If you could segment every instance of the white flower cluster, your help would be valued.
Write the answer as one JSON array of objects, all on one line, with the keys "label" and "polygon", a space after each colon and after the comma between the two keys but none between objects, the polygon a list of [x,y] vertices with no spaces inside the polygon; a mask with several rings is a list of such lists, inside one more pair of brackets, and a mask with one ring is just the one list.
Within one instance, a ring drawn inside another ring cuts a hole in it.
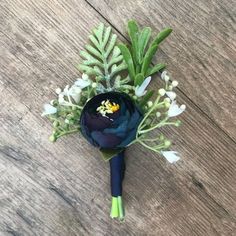
[{"label": "white flower cluster", "polygon": [[[169,102],[168,117],[174,117],[180,115],[186,109],[186,105],[182,104],[181,106],[178,105],[176,101],[176,93],[172,91],[173,89],[174,88],[178,86],[178,81],[174,80],[170,83],[170,78],[167,74],[167,71],[163,71],[161,75],[162,80],[164,80],[166,84],[166,89],[161,89],[159,90],[159,94],[162,96],[166,95],[169,99],[168,101],[166,98],[167,105]],[[173,163],[179,160],[181,158],[177,155],[179,154],[175,151],[162,151],[161,154],[166,158],[168,162]]]},{"label": "white flower cluster", "polygon": [[[87,74],[82,74],[82,78],[78,78],[72,86],[66,85],[66,86],[63,91],[59,88],[57,88],[55,92],[58,94],[58,103],[63,106],[78,106],[78,104],[80,101],[83,89],[89,86],[93,86],[91,87],[94,88],[98,85],[95,83],[91,81],[93,80],[90,80]],[[42,117],[43,116],[54,114],[57,112],[57,108],[52,105],[54,104],[45,104],[44,107],[44,112],[42,113]]]},{"label": "white flower cluster", "polygon": [[[175,80],[171,82],[171,83],[168,87],[168,84],[170,80],[169,76],[167,75],[167,71],[163,71],[161,75],[162,81],[163,79],[166,83],[166,89],[163,88],[159,89],[159,94],[162,96],[166,95],[167,97],[165,100],[168,107],[168,102],[169,104],[168,117],[174,117],[180,115],[186,108],[186,107],[183,103],[181,106],[177,105],[176,98],[176,93],[172,91],[173,89],[174,88],[178,86],[178,81]],[[137,97],[141,97],[145,95],[147,91],[146,89],[150,82],[151,82],[151,78],[150,76],[146,78],[140,86],[136,86],[135,90],[135,94]],[[152,107],[152,103],[150,100],[148,103],[149,108],[151,105]]]},{"label": "white flower cluster", "polygon": [[[165,120],[167,122],[163,124],[174,124],[177,126],[179,125],[179,121],[175,122],[176,123],[168,122],[167,120],[172,117],[175,117],[183,113],[186,108],[187,107],[183,104],[179,106],[177,103],[176,98],[176,94],[173,90],[174,88],[178,86],[178,81],[174,80],[171,83],[169,75],[168,76],[167,71],[163,71],[161,75],[161,79],[165,82],[165,88],[161,88],[158,92],[160,98],[166,96],[163,100],[166,108],[168,108]],[[149,84],[151,80],[151,77],[147,77],[140,86],[136,86],[135,91],[135,96],[137,97],[141,97],[145,95],[147,91],[146,90],[146,89]],[[180,158],[177,152],[173,151],[160,151],[161,154],[166,158],[168,162],[172,163],[178,161]],[[147,102],[147,107],[151,108],[154,104],[151,100]],[[162,116],[161,112],[157,111],[156,113],[156,117],[159,118]],[[159,123],[157,125],[153,127],[160,127]],[[157,108],[160,103],[159,101],[159,104],[155,104]],[[154,128],[152,127],[148,130],[153,130]],[[146,131],[142,131],[140,133],[144,132]],[[146,112],[149,113],[149,110]]]},{"label": "white flower cluster", "polygon": [[174,80],[170,83],[170,78],[167,74],[167,71],[163,71],[161,75],[162,80],[164,80],[166,84],[166,88],[165,89],[163,88],[159,90],[159,94],[162,96],[166,95],[169,99],[169,100],[166,99],[167,104],[169,103],[168,117],[174,117],[179,115],[186,109],[186,105],[182,104],[181,106],[177,105],[176,98],[176,94],[173,90],[172,92],[173,88],[174,88],[178,86],[178,81]]}]

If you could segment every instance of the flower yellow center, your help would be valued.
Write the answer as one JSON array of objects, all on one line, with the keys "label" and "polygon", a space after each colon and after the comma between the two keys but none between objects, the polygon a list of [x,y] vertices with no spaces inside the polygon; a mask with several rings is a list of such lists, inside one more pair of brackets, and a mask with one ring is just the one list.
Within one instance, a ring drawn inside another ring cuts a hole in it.
[{"label": "flower yellow center", "polygon": [[106,116],[106,114],[111,114],[119,110],[120,107],[119,104],[117,104],[113,102],[111,103],[108,99],[103,101],[102,101],[100,106],[97,109],[98,112],[104,116]]}]

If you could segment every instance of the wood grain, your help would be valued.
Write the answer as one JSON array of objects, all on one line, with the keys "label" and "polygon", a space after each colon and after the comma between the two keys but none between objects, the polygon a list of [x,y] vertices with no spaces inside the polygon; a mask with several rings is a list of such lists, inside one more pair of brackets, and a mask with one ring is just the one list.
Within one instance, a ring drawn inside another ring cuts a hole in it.
[{"label": "wood grain", "polygon": [[[170,165],[156,155],[136,145],[127,150],[127,171],[124,186],[124,198],[126,205],[126,222],[112,221],[109,216],[110,201],[109,186],[109,171],[107,163],[103,162],[96,151],[78,134],[60,140],[54,144],[49,143],[47,138],[50,133],[50,123],[41,117],[42,104],[52,99],[55,88],[69,84],[79,75],[75,67],[79,59],[79,51],[83,46],[91,29],[101,21],[110,24],[103,19],[110,16],[105,14],[102,16],[84,1],[14,1],[2,1],[0,14],[1,24],[1,52],[0,69],[1,73],[0,96],[1,105],[0,175],[0,231],[1,235],[151,235],[228,235],[234,235],[236,219],[236,191],[235,170],[236,164],[235,157],[236,149],[235,142],[208,117],[202,111],[202,107],[209,104],[195,104],[181,92],[180,101],[187,105],[188,110],[182,117],[184,125],[178,129],[168,129],[163,132],[175,142],[173,148],[181,153],[182,160],[174,165]],[[180,73],[180,69],[174,67],[171,74]],[[167,61],[172,60],[162,53],[161,56]],[[157,80],[151,86],[158,88]],[[191,71],[192,67],[186,67],[187,73]],[[102,1],[101,7],[106,7]],[[120,39],[125,41],[121,34]]]},{"label": "wood grain", "polygon": [[135,19],[139,22],[141,26],[150,26],[156,33],[165,27],[172,27],[174,31],[170,38],[160,46],[161,51],[157,59],[164,61],[168,64],[168,69],[171,73],[172,77],[177,79],[181,85],[180,89],[208,116],[220,127],[236,141],[236,82],[235,78],[236,72],[236,5],[235,1],[202,0],[198,1],[168,0],[145,1],[141,0],[134,1],[120,0],[122,1],[108,0],[86,0],[126,37],[126,30],[127,20],[131,19]]}]

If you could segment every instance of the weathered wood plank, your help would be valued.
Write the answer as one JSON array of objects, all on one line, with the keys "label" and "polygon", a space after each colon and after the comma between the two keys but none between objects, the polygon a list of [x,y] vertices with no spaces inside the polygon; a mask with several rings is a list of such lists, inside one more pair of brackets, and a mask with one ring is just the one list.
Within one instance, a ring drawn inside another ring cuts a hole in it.
[{"label": "weathered wood plank", "polygon": [[[75,209],[68,204],[55,194],[52,193],[26,175],[10,161],[8,159],[12,155],[6,153],[0,156],[0,169],[1,179],[0,183],[1,191],[0,197],[1,215],[0,228],[1,235],[5,235],[6,232],[12,235],[83,235],[87,233],[86,229],[83,226],[83,221],[77,213]],[[12,154],[14,151],[13,149],[9,152]],[[17,159],[20,156],[18,152]],[[23,153],[25,159],[27,158]],[[3,150],[7,151],[6,148]]]},{"label": "weathered wood plank", "polygon": [[[235,224],[235,184],[234,176],[236,163],[233,157],[236,151],[235,143],[217,127],[189,100],[182,95],[182,101],[188,105],[188,112],[183,116],[184,126],[180,129],[166,129],[166,135],[175,140],[174,148],[181,153],[182,161],[174,165],[169,165],[155,155],[136,145],[127,151],[127,171],[124,187],[124,195],[127,213],[126,221],[122,223],[112,221],[109,217],[109,182],[108,165],[101,160],[96,152],[82,137],[75,135],[59,141],[53,145],[47,141],[50,125],[46,120],[40,117],[42,103],[53,98],[51,93],[58,85],[63,86],[79,75],[73,65],[79,59],[78,52],[83,46],[92,27],[103,19],[83,1],[43,2],[45,1],[12,1],[3,6],[1,14],[3,21],[1,26],[3,59],[0,63],[2,82],[0,87],[1,115],[1,151],[0,161],[4,176],[0,176],[2,186],[9,185],[8,178],[14,182],[14,187],[8,186],[4,194],[18,200],[12,205],[8,203],[0,213],[0,231],[6,233],[9,224],[13,234],[34,235],[34,231],[39,235],[205,235],[233,235]],[[39,219],[44,218],[41,227],[38,222],[30,228],[24,220],[19,220],[19,214],[28,219],[31,215]],[[13,176],[19,176],[23,183],[17,186],[18,178]],[[157,89],[157,82],[152,86]],[[50,214],[44,209],[49,208]],[[43,208],[37,212],[37,208]]]},{"label": "weathered wood plank", "polygon": [[160,46],[160,50],[159,58],[168,63],[168,69],[173,77],[181,82],[181,90],[227,133],[236,141],[236,108],[235,104],[236,98],[236,82],[235,78],[236,70],[236,42],[235,38],[236,32],[236,2],[231,0],[216,1],[193,1],[172,0],[144,1],[140,0],[136,1],[131,1],[123,0],[119,1],[111,0],[102,1],[98,0],[86,0],[124,35],[127,35],[125,31],[127,20],[134,18],[143,26],[151,26],[157,33],[163,28],[168,26],[172,27],[174,31],[170,39],[165,43]]}]

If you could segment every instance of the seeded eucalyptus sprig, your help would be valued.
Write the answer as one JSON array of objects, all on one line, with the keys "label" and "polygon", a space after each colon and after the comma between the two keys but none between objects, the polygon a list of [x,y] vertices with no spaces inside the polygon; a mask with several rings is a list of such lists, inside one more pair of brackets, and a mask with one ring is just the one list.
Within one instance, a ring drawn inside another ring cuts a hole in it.
[{"label": "seeded eucalyptus sprig", "polygon": [[136,22],[137,21],[132,20],[128,22],[128,32],[131,42],[130,49],[124,44],[119,44],[118,46],[120,49],[128,68],[129,74],[135,86],[142,84],[145,78],[165,68],[165,64],[160,63],[153,66],[151,64],[153,58],[157,51],[159,45],[165,38],[169,36],[173,29],[167,28],[162,31],[149,43],[151,38],[151,28],[145,26],[141,31]]}]

